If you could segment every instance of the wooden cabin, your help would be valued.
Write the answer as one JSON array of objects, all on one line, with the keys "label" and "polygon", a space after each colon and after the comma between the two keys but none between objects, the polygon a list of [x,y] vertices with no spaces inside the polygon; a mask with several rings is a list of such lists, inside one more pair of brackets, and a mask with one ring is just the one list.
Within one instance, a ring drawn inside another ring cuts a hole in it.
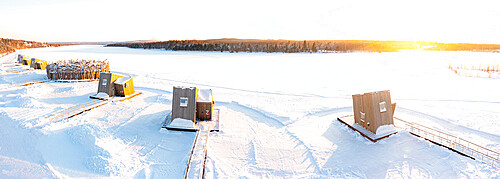
[{"label": "wooden cabin", "polygon": [[211,89],[198,89],[194,87],[188,87],[190,88],[182,87],[173,87],[172,110],[172,119],[180,118],[190,120],[194,122],[197,120],[208,120],[212,119],[213,107],[214,103]]},{"label": "wooden cabin", "polygon": [[369,130],[371,133],[376,133],[378,127],[385,125],[393,125],[394,123],[393,117],[395,105],[391,103],[390,90],[380,91],[361,94],[352,95],[353,100],[354,118],[354,122]]},{"label": "wooden cabin", "polygon": [[42,60],[35,58],[31,58],[31,61],[29,65],[30,67],[35,69],[36,63],[42,61]]},{"label": "wooden cabin", "polygon": [[22,65],[25,65],[30,66],[31,63],[31,59],[25,58],[23,58],[22,61]]},{"label": "wooden cabin", "polygon": [[27,58],[26,56],[19,54],[18,55],[17,62],[21,64],[23,64],[23,60]]},{"label": "wooden cabin", "polygon": [[124,96],[130,95],[135,93],[133,82],[133,78],[129,76],[130,77],[122,77],[118,79],[114,82],[115,92],[115,96],[126,97]]},{"label": "wooden cabin", "polygon": [[204,120],[208,120],[212,119],[212,115],[214,103],[211,89],[199,89],[198,91],[196,105],[196,115],[197,119]]},{"label": "wooden cabin", "polygon": [[38,69],[45,70],[47,65],[47,62],[45,61],[39,61],[35,63],[35,65],[34,69]]},{"label": "wooden cabin", "polygon": [[119,78],[123,77],[123,76],[116,74],[104,72],[103,71],[100,75],[98,89],[98,93],[105,93],[109,95],[107,96],[114,96],[115,94],[115,90],[113,82]]},{"label": "wooden cabin", "polygon": [[96,95],[90,96],[91,98],[102,99],[108,99],[113,96],[124,97],[128,95],[131,95],[135,93],[133,82],[133,78],[129,76],[123,76],[118,74],[105,72],[100,72],[99,74],[98,91]]}]

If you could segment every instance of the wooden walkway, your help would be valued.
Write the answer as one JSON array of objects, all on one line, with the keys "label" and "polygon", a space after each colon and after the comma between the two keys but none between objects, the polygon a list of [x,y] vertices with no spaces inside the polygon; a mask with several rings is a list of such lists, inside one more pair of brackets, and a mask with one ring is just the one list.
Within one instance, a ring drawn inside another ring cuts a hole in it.
[{"label": "wooden walkway", "polygon": [[205,171],[207,152],[207,145],[210,132],[215,132],[213,131],[219,132],[219,115],[220,111],[218,109],[214,109],[213,117],[213,121],[202,121],[197,123],[198,130],[195,138],[185,172],[184,178],[187,179],[187,178],[191,179],[196,178],[205,178]]},{"label": "wooden walkway", "polygon": [[400,127],[414,135],[425,139],[437,145],[442,146],[460,154],[482,162],[497,168],[499,167],[499,159],[500,153],[494,151],[455,136],[415,123],[411,122],[395,117],[393,118],[405,125],[403,127],[399,126]]},{"label": "wooden walkway", "polygon": [[19,83],[17,84],[21,84],[18,86],[27,86],[37,84],[48,82],[51,80],[34,80],[32,81]]},{"label": "wooden walkway", "polygon": [[[105,105],[109,103],[115,101],[109,100],[92,99],[88,101],[87,102],[75,105],[69,108],[63,109],[50,114],[49,114],[43,118],[47,119],[42,123],[36,126],[40,127],[45,124],[71,118],[78,115],[91,110]],[[135,94],[119,100],[119,102],[124,102],[122,101],[128,100],[142,94],[142,92],[140,92]]]},{"label": "wooden walkway", "polygon": [[36,79],[24,81],[14,83],[10,84],[5,84],[1,85],[0,90],[3,90],[8,89],[14,87],[21,87],[28,86],[36,84],[45,83],[51,81],[44,78],[42,79]]},{"label": "wooden walkway", "polygon": [[205,165],[207,153],[207,149],[206,147],[208,140],[208,139],[210,132],[210,128],[208,127],[200,126],[200,130],[197,133],[195,138],[191,152],[190,157],[188,161],[184,177],[185,179],[190,178],[188,179],[199,178],[204,178],[205,169]]}]

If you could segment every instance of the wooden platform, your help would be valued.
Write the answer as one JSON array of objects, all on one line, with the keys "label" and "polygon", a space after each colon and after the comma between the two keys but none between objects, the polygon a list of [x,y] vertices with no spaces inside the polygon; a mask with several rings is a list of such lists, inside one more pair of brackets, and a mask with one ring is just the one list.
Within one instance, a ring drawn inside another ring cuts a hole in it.
[{"label": "wooden platform", "polygon": [[[220,123],[219,119],[220,109],[214,109],[213,111],[212,120],[198,120],[192,127],[171,125],[173,121],[171,113],[167,116],[164,123],[162,127],[169,130],[182,131],[193,132],[197,132],[191,151],[185,171],[184,178],[205,178],[205,167],[207,152],[206,146],[210,132],[220,132]],[[184,120],[182,119],[176,119],[179,120]]]},{"label": "wooden platform", "polygon": [[196,124],[191,127],[179,126],[177,126],[171,125],[172,121],[173,121],[171,113],[167,116],[162,126],[162,128],[169,129],[167,130],[183,131],[194,132],[199,131],[201,126],[203,126],[210,129],[210,132],[219,132],[220,130],[220,123],[219,116],[220,110],[218,109],[214,109],[213,112],[212,119],[210,120],[198,120]]},{"label": "wooden platform", "polygon": [[202,125],[200,125],[199,130],[196,135],[188,161],[185,172],[184,177],[185,179],[200,178],[200,179],[205,177],[205,168],[207,153],[207,146],[210,130],[210,128],[206,126]]},{"label": "wooden platform", "polygon": [[340,122],[346,125],[350,128],[359,133],[366,138],[373,142],[377,142],[379,140],[389,137],[389,136],[394,134],[398,132],[397,131],[383,135],[377,135],[359,125],[354,122],[354,116],[350,115],[352,116],[346,116],[337,118]]}]

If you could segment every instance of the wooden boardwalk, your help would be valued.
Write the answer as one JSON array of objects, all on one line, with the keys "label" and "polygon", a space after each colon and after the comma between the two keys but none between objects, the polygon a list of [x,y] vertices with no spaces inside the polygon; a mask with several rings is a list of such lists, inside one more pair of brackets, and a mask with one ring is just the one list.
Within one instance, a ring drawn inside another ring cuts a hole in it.
[{"label": "wooden boardwalk", "polygon": [[193,179],[194,178],[204,178],[205,169],[205,165],[207,153],[207,149],[206,147],[208,140],[208,139],[210,132],[210,128],[208,127],[200,126],[200,130],[197,133],[195,138],[190,156],[187,165],[184,177],[185,178]]},{"label": "wooden boardwalk", "polygon": [[[83,113],[102,106],[115,101],[109,100],[92,99],[88,101],[87,102],[75,105],[69,108],[63,109],[50,114],[49,114],[43,118],[47,119],[42,123],[38,125],[36,127],[40,127],[48,123],[59,121],[66,119],[68,119],[81,114]],[[122,102],[128,100],[142,94],[142,92],[140,92],[133,95],[124,98],[117,101]]]},{"label": "wooden boardwalk", "polygon": [[219,132],[219,110],[215,108],[213,115],[213,120],[209,121],[202,121],[197,123],[198,130],[195,138],[185,172],[184,178],[187,179],[187,178],[191,179],[196,178],[205,178],[205,167],[207,155],[207,145],[210,132],[215,132],[213,131]]}]

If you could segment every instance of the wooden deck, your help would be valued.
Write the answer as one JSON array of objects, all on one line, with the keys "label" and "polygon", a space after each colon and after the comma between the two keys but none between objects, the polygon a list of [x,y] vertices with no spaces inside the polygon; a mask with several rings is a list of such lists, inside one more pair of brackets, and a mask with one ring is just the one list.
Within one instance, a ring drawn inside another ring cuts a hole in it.
[{"label": "wooden deck", "polygon": [[359,125],[354,122],[354,116],[350,115],[351,116],[346,116],[337,118],[337,120],[346,125],[350,128],[359,133],[364,137],[373,142],[376,142],[382,139],[389,137],[389,136],[394,134],[398,132],[395,132],[384,135],[377,135]]},{"label": "wooden deck", "polygon": [[167,116],[162,126],[162,128],[169,129],[167,130],[183,131],[194,132],[199,131],[202,125],[210,128],[210,132],[219,132],[220,130],[220,123],[219,116],[220,110],[218,109],[214,109],[213,111],[213,115],[211,120],[198,120],[195,125],[191,127],[177,126],[171,125],[171,124],[173,120],[171,114],[171,113]]},{"label": "wooden deck", "polygon": [[219,119],[220,109],[214,109],[212,119],[199,121],[192,127],[185,127],[175,126],[169,125],[173,122],[171,115],[168,115],[162,127],[169,130],[182,131],[193,132],[197,132],[191,151],[185,171],[184,178],[205,178],[205,165],[207,153],[206,145],[207,145],[210,132],[220,132],[220,123]]}]

